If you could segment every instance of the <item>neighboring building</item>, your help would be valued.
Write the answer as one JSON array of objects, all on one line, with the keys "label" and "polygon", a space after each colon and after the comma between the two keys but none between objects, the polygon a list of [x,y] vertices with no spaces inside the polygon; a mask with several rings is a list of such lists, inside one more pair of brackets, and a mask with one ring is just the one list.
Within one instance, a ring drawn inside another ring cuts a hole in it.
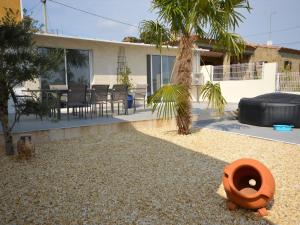
[{"label": "neighboring building", "polygon": [[6,10],[4,9],[11,9],[15,12],[18,12],[17,19],[17,20],[21,20],[22,16],[22,0],[1,0],[0,3],[0,18],[2,18],[5,14],[6,16]]},{"label": "neighboring building", "polygon": [[246,46],[245,51],[243,55],[243,57],[238,60],[236,57],[232,56],[225,52],[220,50],[214,49],[212,42],[212,41],[206,39],[202,39],[195,44],[201,49],[205,49],[209,50],[209,51],[201,55],[201,65],[211,65],[215,66],[222,65],[227,65],[241,63],[248,63],[255,50],[255,47],[248,45]]},{"label": "neighboring building", "polygon": [[296,72],[300,72],[300,50],[288,48],[277,46],[264,45],[258,44],[253,44],[247,43],[245,51],[243,55],[244,56],[239,59],[226,53],[213,49],[213,48],[209,41],[204,40],[197,43],[198,48],[207,49],[211,50],[201,55],[201,65],[205,64],[206,65],[226,65],[242,63],[270,62],[276,62],[278,65],[278,72],[287,71]]},{"label": "neighboring building", "polygon": [[[252,44],[251,46],[255,48],[253,55],[250,57],[249,62],[276,62],[278,65],[278,71],[280,72],[287,71],[296,72],[300,72],[300,50],[277,46],[264,45],[256,44]],[[248,46],[250,46],[251,45],[249,43]]]}]

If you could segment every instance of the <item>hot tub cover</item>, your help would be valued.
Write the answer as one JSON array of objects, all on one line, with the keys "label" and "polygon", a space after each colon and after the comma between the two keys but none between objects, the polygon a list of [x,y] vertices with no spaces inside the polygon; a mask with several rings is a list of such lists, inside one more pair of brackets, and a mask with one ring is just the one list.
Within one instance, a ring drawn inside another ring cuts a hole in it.
[{"label": "hot tub cover", "polygon": [[300,127],[300,95],[295,94],[279,93],[270,93],[251,98],[242,98],[239,103],[239,121],[242,123],[260,126],[272,126],[275,124],[282,124],[293,125],[296,127]]}]

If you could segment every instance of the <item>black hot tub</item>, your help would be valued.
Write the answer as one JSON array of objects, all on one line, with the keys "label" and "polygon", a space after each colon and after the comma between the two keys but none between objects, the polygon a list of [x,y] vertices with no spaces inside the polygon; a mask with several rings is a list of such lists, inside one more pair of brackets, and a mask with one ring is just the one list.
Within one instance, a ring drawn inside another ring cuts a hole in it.
[{"label": "black hot tub", "polygon": [[275,124],[282,124],[293,125],[296,127],[300,127],[300,95],[293,94],[279,93],[271,93],[262,95],[252,98],[242,98],[239,103],[239,121],[242,123],[260,126],[272,126]]}]

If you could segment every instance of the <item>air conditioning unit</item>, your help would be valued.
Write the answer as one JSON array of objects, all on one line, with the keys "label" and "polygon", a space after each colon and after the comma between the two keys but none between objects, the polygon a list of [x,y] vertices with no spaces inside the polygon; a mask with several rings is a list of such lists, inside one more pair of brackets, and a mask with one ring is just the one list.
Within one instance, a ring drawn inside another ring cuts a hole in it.
[{"label": "air conditioning unit", "polygon": [[203,73],[195,72],[197,73],[193,73],[192,76],[192,84],[195,85],[203,85],[204,83],[204,78]]}]

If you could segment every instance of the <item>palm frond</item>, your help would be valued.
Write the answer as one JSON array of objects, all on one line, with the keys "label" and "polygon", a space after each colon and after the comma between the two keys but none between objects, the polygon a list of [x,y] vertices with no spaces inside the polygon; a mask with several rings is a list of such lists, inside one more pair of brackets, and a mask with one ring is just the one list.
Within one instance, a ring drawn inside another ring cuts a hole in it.
[{"label": "palm frond", "polygon": [[219,39],[215,47],[219,49],[222,49],[226,51],[231,53],[238,58],[242,57],[242,55],[245,49],[246,44],[245,42],[240,35],[233,33],[227,32],[223,32],[225,33],[220,34]]},{"label": "palm frond", "polygon": [[151,44],[155,44],[157,48],[161,49],[162,45],[165,43],[170,41],[171,40],[171,36],[170,31],[162,24],[158,22],[160,21],[147,20],[145,20],[141,22],[139,27],[140,33],[140,38],[144,43]]},{"label": "palm frond", "polygon": [[[245,49],[245,42],[242,37],[234,32],[239,23],[242,22],[245,17],[241,12],[241,9],[245,9],[249,12],[251,9],[248,0],[225,0],[223,1],[218,1],[218,6],[214,6],[209,4],[206,5],[208,13],[206,15],[206,20],[208,25],[209,23],[209,28],[207,33],[206,38],[213,39],[216,43],[215,47],[229,52],[238,57],[241,56]],[[216,2],[214,1],[207,1],[210,2]]]},{"label": "palm frond", "polygon": [[[159,15],[158,19],[161,23],[165,24],[164,29],[167,27],[170,33],[177,36],[177,38],[188,37],[193,35],[197,35],[201,38],[213,39],[216,44],[216,47],[233,54],[237,56],[241,56],[245,48],[245,43],[241,37],[234,32],[236,28],[245,18],[241,11],[246,9],[249,13],[251,9],[249,4],[249,0],[188,0],[190,1],[182,0],[152,0],[152,9],[156,11]],[[156,31],[159,26],[157,26],[158,21],[151,23],[142,23],[143,27],[156,27]],[[152,32],[146,32],[152,34],[159,33],[152,29]],[[159,39],[156,39],[155,44],[159,43]]]},{"label": "palm frond", "polygon": [[163,119],[167,119],[180,115],[180,116],[184,115],[188,113],[185,108],[183,103],[185,99],[190,98],[190,96],[189,92],[186,88],[181,85],[173,85],[169,84],[164,86],[159,89],[151,96],[149,101],[149,105],[152,106],[152,113],[157,112],[157,117]]},{"label": "palm frond", "polygon": [[201,96],[203,100],[207,100],[208,102],[208,107],[210,107],[210,106],[214,109],[220,114],[223,114],[227,103],[225,99],[222,95],[221,88],[219,83],[213,84],[212,82],[208,81],[206,84],[200,87],[200,96]]}]

